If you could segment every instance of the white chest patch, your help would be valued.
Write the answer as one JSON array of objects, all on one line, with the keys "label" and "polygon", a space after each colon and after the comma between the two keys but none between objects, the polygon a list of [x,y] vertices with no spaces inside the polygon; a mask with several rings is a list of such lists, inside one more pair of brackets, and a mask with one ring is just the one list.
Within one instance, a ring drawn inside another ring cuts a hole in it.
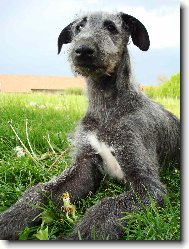
[{"label": "white chest patch", "polygon": [[114,153],[114,149],[111,147],[110,147],[103,142],[100,142],[96,136],[95,134],[91,133],[87,135],[88,140],[91,146],[95,149],[96,153],[100,155],[102,157],[104,168],[104,173],[110,176],[111,177],[121,180],[124,178],[124,175],[122,170],[116,159],[112,154],[113,151]]}]

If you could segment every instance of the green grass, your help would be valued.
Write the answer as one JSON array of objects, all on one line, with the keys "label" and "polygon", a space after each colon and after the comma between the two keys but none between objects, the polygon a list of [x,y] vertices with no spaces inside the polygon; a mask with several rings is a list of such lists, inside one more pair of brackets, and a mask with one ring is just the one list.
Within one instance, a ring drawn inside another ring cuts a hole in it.
[{"label": "green grass", "polygon": [[163,97],[155,97],[154,100],[158,103],[162,105],[168,110],[173,113],[179,118],[180,118],[180,100],[179,98]]},{"label": "green grass", "polygon": [[[33,94],[1,94],[0,95],[0,194],[0,212],[5,210],[14,203],[16,202],[25,189],[39,182],[44,182],[61,173],[70,163],[70,159],[68,154],[69,148],[69,135],[73,130],[79,120],[85,113],[87,101],[85,97],[81,95],[55,95]],[[125,230],[124,235],[122,239],[127,240],[180,240],[180,171],[169,167],[165,168],[161,173],[162,181],[168,186],[168,195],[166,199],[164,208],[156,208],[152,202],[151,206],[142,212],[137,212],[133,214],[128,214],[124,217],[129,221],[129,225]],[[49,204],[43,208],[43,221],[41,225],[33,228],[26,228],[20,236],[20,240],[33,239],[47,239],[52,240],[61,234],[66,234],[72,229],[73,225],[65,218],[65,212],[59,211],[49,198]],[[124,186],[114,180],[104,178],[97,193],[79,201],[76,205],[77,215],[77,220],[83,216],[87,208],[93,205],[105,196],[114,196],[124,191]],[[173,112],[179,117],[180,111],[180,103],[178,99],[172,98],[156,98],[156,101],[160,103]],[[15,136],[13,128],[32,156],[17,157],[14,147],[21,146],[19,139]],[[53,167],[51,167],[57,158],[60,158]]]},{"label": "green grass", "polygon": [[[84,113],[86,106],[86,100],[83,96],[65,95],[20,94],[1,94],[0,97],[0,179],[0,211],[4,210],[13,203],[23,191],[27,187],[37,183],[45,181],[49,179],[55,174],[61,173],[69,164],[69,157],[67,152],[51,170],[47,172],[50,166],[61,153],[68,148],[69,145],[68,136],[73,130],[78,121]],[[11,122],[12,125],[22,141],[29,150],[28,140],[26,134],[26,119],[28,123],[27,132],[32,149],[39,160],[37,164],[28,156],[17,158],[14,148],[21,145],[19,141],[16,137],[8,122]]]}]

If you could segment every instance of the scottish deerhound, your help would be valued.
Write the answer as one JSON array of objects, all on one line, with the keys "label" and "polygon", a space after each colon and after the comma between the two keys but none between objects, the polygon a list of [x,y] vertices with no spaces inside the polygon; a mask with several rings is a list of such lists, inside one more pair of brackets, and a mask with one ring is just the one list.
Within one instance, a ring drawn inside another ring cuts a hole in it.
[{"label": "scottish deerhound", "polygon": [[159,105],[153,102],[137,89],[131,79],[130,59],[127,47],[130,37],[135,45],[141,50],[146,51],[150,45],[149,37],[146,29],[142,23],[132,16],[122,13],[113,14],[103,13],[95,13],[78,18],[62,30],[58,39],[58,53],[60,53],[63,44],[71,43],[70,53],[69,57],[72,67],[75,72],[84,76],[87,82],[87,90],[89,102],[86,114],[77,127],[74,143],[75,151],[73,158],[72,166],[59,176],[46,183],[37,185],[26,190],[19,201],[1,215],[0,220],[0,239],[17,239],[20,231],[26,226],[31,226],[40,221],[40,209],[29,205],[46,203],[48,195],[52,194],[53,201],[60,206],[60,198],[65,191],[69,192],[72,203],[82,197],[86,197],[91,192],[95,192],[99,186],[104,174],[130,184],[130,189],[115,197],[107,197],[87,210],[83,218],[78,222],[73,231],[66,239],[77,240],[79,231],[82,239],[88,240],[92,238],[91,232],[94,228],[98,239],[118,239],[123,233],[121,225],[126,226],[126,221],[120,219],[128,212],[140,210],[142,206],[150,204],[150,195],[158,206],[163,204],[163,197],[166,193],[166,188],[160,179],[159,170],[166,160],[179,165],[180,135],[180,125],[178,119],[172,114]]}]

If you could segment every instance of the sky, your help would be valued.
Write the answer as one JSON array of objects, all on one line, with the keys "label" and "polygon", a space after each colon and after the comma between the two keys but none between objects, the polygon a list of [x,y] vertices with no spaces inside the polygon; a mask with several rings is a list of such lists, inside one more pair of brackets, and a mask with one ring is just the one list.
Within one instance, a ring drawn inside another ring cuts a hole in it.
[{"label": "sky", "polygon": [[68,60],[68,53],[69,45],[64,45],[61,54],[57,56],[57,39],[62,29],[75,19],[78,15],[97,10],[110,12],[121,11],[134,16],[144,24],[148,31],[151,43],[149,50],[145,52],[141,51],[131,43],[128,47],[130,52],[133,72],[134,77],[137,83],[145,85],[155,85],[159,84],[158,78],[161,76],[168,78],[172,75],[180,71],[180,1],[176,0],[79,0],[0,0],[0,74],[9,74],[71,76],[73,75]]}]

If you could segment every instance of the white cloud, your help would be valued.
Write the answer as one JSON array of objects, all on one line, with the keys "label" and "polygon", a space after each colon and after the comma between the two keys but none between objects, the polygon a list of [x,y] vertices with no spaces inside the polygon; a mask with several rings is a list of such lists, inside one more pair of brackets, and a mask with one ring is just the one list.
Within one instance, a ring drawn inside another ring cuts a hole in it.
[{"label": "white cloud", "polygon": [[[165,7],[161,7],[153,9],[147,9],[141,6],[129,6],[123,5],[125,6],[119,6],[116,11],[121,11],[126,13],[132,15],[138,19],[144,24],[148,31],[150,38],[151,44],[151,48],[178,48],[180,45],[180,11],[179,6],[173,8],[169,7],[163,8]],[[111,7],[109,10],[111,11]]]},{"label": "white cloud", "polygon": [[138,6],[128,5],[123,4],[123,2],[119,1],[116,5],[111,2],[108,7],[103,0],[99,1],[100,0],[85,0],[85,4],[83,6],[83,0],[79,0],[76,5],[74,0],[71,0],[63,5],[61,1],[59,2],[58,15],[62,10],[62,13],[66,13],[66,19],[72,20],[78,12],[78,14],[82,14],[88,11],[96,10],[111,11],[109,12],[116,11],[121,11],[132,15],[140,20],[146,27],[149,33],[151,44],[151,48],[178,48],[180,45],[180,8],[179,4],[171,6],[160,6],[156,8],[147,9],[147,5],[142,7],[140,0]]},{"label": "white cloud", "polygon": [[[67,56],[57,56],[57,39],[59,34],[63,28],[79,15],[87,12],[96,11],[121,11],[132,15],[139,19],[146,27],[149,33],[151,42],[151,49],[156,48],[174,48],[170,50],[175,51],[174,56],[165,55],[165,50],[170,51],[168,49],[149,50],[153,53],[148,53],[147,59],[150,59],[143,64],[143,59],[140,59],[140,50],[134,49],[138,53],[135,66],[138,67],[136,71],[138,78],[142,80],[144,73],[144,68],[149,68],[149,72],[144,78],[143,82],[154,82],[155,76],[161,73],[166,75],[179,70],[179,53],[180,35],[179,0],[126,0],[67,0],[37,0],[27,1],[23,0],[15,1],[10,1],[0,0],[0,28],[1,32],[0,47],[0,52],[2,59],[0,62],[0,69],[1,73],[47,74],[51,75],[58,74],[70,75],[71,73],[69,64],[66,60]],[[63,52],[66,53],[68,44],[63,47]],[[155,60],[158,66],[154,67],[151,62]],[[167,66],[165,66],[166,58],[168,61]],[[135,45],[131,43],[130,47]]]},{"label": "white cloud", "polygon": [[151,43],[151,48],[168,48],[179,47],[180,43],[180,14],[179,9],[160,9],[158,10],[153,10],[149,12],[143,13],[143,18],[149,32]]},{"label": "white cloud", "polygon": [[[34,0],[29,4],[23,4],[23,7],[20,12],[15,13],[15,18],[11,15],[10,22],[10,26],[17,26],[21,27],[25,25],[25,26],[30,27],[30,30],[39,30],[39,33],[47,33],[50,29],[52,34],[56,29],[58,30],[60,29],[59,25],[63,27],[73,20],[77,14],[82,14],[86,12],[95,10],[114,11],[121,11],[132,15],[140,20],[146,27],[149,33],[150,37],[151,44],[151,48],[170,48],[179,47],[180,43],[180,14],[179,5],[166,6],[160,5],[158,8],[156,7],[148,9],[148,5],[142,1],[138,1],[138,5],[136,5],[136,0],[134,5],[131,4],[127,5],[122,1],[118,1],[115,5],[115,1],[109,0],[109,6],[106,0],[72,0],[66,1],[58,0],[54,1],[48,0],[49,1],[44,0],[38,1]],[[16,18],[19,14],[20,18]]]}]

